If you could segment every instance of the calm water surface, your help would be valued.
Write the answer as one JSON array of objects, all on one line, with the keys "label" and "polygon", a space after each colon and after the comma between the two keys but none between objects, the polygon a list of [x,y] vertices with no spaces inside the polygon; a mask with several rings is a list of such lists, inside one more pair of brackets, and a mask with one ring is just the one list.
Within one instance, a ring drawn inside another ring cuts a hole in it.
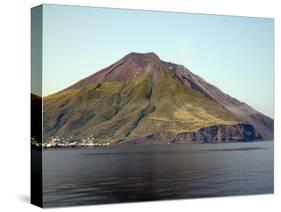
[{"label": "calm water surface", "polygon": [[184,145],[179,144],[163,145],[143,145],[121,146],[81,149],[52,149],[43,151],[43,201],[45,207],[75,205],[121,202],[173,199],[239,195],[273,193],[273,142],[255,142],[251,143],[207,144]]}]

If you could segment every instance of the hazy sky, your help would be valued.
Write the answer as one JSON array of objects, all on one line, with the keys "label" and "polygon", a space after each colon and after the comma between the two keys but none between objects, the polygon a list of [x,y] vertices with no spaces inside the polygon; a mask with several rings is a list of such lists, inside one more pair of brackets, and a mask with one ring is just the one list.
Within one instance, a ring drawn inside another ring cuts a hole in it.
[{"label": "hazy sky", "polygon": [[125,55],[131,52],[155,52],[162,60],[184,65],[194,73],[198,75],[228,94],[252,106],[259,111],[273,117],[273,51],[274,46],[273,33],[274,28],[273,19],[207,15],[176,13],[169,13],[145,11],[110,9],[83,7],[44,5],[43,14],[43,96],[59,91],[105,67],[115,62]]}]

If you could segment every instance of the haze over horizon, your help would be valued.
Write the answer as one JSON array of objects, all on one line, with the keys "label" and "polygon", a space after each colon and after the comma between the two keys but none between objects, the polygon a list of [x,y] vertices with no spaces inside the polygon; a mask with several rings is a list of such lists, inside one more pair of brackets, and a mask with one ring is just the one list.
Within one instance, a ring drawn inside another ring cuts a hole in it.
[{"label": "haze over horizon", "polygon": [[112,64],[132,51],[142,53],[153,52],[159,56],[161,60],[183,65],[191,71],[217,87],[224,92],[241,101],[245,102],[259,111],[273,118],[273,19],[263,18],[256,18],[178,13],[167,13],[159,12],[83,7],[44,5],[43,24],[43,96],[57,92],[98,71]]}]

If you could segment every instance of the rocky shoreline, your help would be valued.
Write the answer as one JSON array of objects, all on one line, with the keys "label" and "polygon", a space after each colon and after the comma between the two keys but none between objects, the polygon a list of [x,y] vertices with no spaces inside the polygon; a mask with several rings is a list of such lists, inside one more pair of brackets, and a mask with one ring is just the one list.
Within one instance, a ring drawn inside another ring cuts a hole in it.
[{"label": "rocky shoreline", "polygon": [[262,136],[258,133],[252,125],[243,123],[239,123],[234,125],[214,125],[202,128],[195,132],[185,132],[177,134],[169,133],[156,133],[139,137],[129,137],[109,142],[104,140],[97,141],[90,137],[86,139],[73,138],[69,139],[56,137],[44,142],[41,146],[45,149],[52,148],[73,148],[77,147],[81,148],[86,147],[86,148],[93,147],[102,147],[116,145],[126,145],[149,144],[189,144],[212,143],[218,143],[241,142],[246,142],[259,141],[263,140]]},{"label": "rocky shoreline", "polygon": [[241,123],[241,124],[226,126],[228,125],[216,125],[203,128],[202,128],[196,132],[192,132],[182,133],[178,134],[173,140],[172,143],[220,143],[233,141],[240,142],[260,140],[262,140],[262,136],[255,130],[253,126],[249,124],[245,124]]}]

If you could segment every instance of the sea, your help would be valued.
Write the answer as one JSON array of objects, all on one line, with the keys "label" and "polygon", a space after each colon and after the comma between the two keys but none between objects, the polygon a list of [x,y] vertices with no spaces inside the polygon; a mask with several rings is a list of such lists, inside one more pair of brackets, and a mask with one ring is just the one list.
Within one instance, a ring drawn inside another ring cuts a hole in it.
[{"label": "sea", "polygon": [[214,144],[174,144],[124,145],[90,148],[71,148],[43,149],[43,207],[51,207],[108,203],[177,199],[245,195],[264,194],[270,194],[274,192],[274,161],[273,140],[264,142],[249,142]]}]

